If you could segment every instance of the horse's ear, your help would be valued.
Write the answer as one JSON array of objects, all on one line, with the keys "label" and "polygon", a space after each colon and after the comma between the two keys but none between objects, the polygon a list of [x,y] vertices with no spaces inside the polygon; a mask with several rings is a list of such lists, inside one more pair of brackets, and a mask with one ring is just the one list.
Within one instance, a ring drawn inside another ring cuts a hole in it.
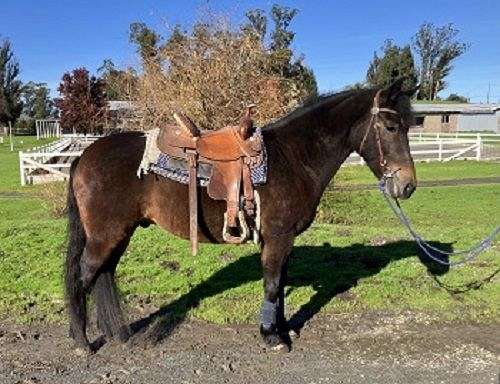
[{"label": "horse's ear", "polygon": [[391,85],[386,88],[382,90],[381,95],[386,102],[395,102],[400,95],[401,95],[403,91],[402,90],[403,84],[407,78],[403,77],[399,77],[401,78],[396,79]]},{"label": "horse's ear", "polygon": [[417,84],[412,88],[408,90],[404,91],[404,94],[410,98],[410,99],[414,97],[415,93],[416,94],[420,87],[420,84]]},{"label": "horse's ear", "polygon": [[198,128],[194,123],[194,122],[181,112],[178,111],[173,114],[174,119],[181,129],[187,134],[196,137],[200,135],[200,132]]}]

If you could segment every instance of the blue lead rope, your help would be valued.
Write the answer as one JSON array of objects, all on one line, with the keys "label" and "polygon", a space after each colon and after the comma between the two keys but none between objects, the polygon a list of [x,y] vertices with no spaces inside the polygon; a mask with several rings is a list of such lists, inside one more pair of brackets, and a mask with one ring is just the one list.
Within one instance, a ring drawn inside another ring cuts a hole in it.
[{"label": "blue lead rope", "polygon": [[[427,242],[413,229],[410,221],[403,211],[397,199],[394,199],[386,193],[386,181],[388,177],[392,177],[392,175],[385,175],[380,179],[379,188],[388,204],[391,209],[408,231],[418,245],[427,257],[442,265],[453,266],[461,265],[474,259],[481,253],[492,246],[494,238],[500,233],[500,226],[496,227],[489,236],[469,249],[460,251],[448,252],[437,248],[431,245]],[[433,255],[432,251],[443,256],[447,256],[464,255],[461,260],[455,261],[445,261],[438,257]]]}]

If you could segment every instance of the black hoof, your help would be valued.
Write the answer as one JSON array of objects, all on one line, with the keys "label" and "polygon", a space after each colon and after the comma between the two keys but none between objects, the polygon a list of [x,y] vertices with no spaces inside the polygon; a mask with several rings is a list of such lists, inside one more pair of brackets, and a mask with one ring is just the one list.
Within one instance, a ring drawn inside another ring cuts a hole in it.
[{"label": "black hoof", "polygon": [[290,338],[285,330],[280,330],[275,326],[270,329],[267,329],[261,325],[260,328],[260,332],[266,347],[272,350],[281,351],[281,350],[290,351],[291,349],[291,342]]}]

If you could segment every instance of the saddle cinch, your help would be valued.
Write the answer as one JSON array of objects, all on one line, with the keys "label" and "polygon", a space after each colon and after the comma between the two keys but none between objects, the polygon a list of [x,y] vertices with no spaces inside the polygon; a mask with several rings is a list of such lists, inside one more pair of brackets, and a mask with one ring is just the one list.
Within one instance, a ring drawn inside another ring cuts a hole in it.
[{"label": "saddle cinch", "polygon": [[[181,113],[175,113],[174,117],[178,125],[174,126],[170,125],[162,127],[158,137],[157,144],[160,151],[174,158],[186,159],[189,167],[189,205],[191,249],[194,256],[198,248],[198,232],[197,169],[199,164],[208,164],[212,169],[207,188],[208,195],[215,200],[226,200],[227,208],[224,217],[223,240],[229,243],[239,244],[247,240],[249,235],[249,230],[245,217],[249,217],[255,220],[256,209],[255,196],[251,176],[251,167],[259,164],[263,160],[261,142],[252,138],[253,123],[251,117],[254,105],[248,107],[245,115],[240,121],[239,126],[229,126],[216,131],[200,131],[190,119]],[[239,236],[235,236],[234,232],[239,232]]]}]

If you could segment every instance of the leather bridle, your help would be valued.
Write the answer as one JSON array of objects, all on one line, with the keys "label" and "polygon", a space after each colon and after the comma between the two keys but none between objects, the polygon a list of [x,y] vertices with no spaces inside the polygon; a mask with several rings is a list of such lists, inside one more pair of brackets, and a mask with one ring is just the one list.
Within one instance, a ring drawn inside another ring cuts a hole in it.
[{"label": "leather bridle", "polygon": [[367,128],[364,136],[361,142],[360,147],[358,152],[361,155],[364,146],[369,133],[371,129],[374,129],[377,146],[379,154],[379,163],[385,173],[386,173],[387,163],[384,154],[381,141],[380,128],[381,128],[380,117],[381,112],[393,114],[398,115],[399,113],[393,109],[387,108],[382,108],[379,106],[380,102],[380,95],[383,90],[379,90],[376,94],[373,101],[373,106],[371,109],[371,118]]}]

